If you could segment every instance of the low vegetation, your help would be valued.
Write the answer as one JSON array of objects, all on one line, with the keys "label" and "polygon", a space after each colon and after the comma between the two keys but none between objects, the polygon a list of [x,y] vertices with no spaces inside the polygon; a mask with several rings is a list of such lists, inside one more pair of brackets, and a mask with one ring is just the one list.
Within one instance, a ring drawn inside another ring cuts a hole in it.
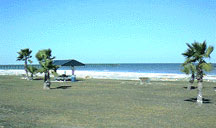
[{"label": "low vegetation", "polygon": [[196,101],[197,89],[192,89],[191,91],[187,91],[187,82],[182,81],[168,82],[162,81],[158,82],[156,81],[141,85],[139,81],[107,80],[98,80],[94,79],[82,80],[73,83],[69,82],[53,83],[51,89],[45,91],[41,89],[41,84],[43,84],[43,80],[39,80],[27,81],[15,76],[0,76],[0,127],[9,128],[23,127],[50,128],[88,128],[97,127],[101,128],[105,127],[126,128],[161,127],[159,128],[178,127],[188,127],[192,128],[205,127],[216,127],[215,117],[216,113],[216,93],[213,88],[216,86],[215,83],[207,82],[203,81],[204,87],[203,93],[205,98],[201,107],[196,105]]}]

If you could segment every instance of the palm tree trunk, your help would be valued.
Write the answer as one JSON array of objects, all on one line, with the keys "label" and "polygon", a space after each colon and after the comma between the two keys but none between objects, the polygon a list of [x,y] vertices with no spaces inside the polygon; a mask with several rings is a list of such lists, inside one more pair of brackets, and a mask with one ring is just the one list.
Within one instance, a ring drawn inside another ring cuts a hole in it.
[{"label": "palm tree trunk", "polygon": [[45,72],[44,86],[43,89],[46,89],[44,90],[50,89],[50,79],[49,72]]},{"label": "palm tree trunk", "polygon": [[193,84],[193,83],[190,82],[188,85],[187,90],[191,90],[191,88]]},{"label": "palm tree trunk", "polygon": [[27,60],[25,60],[24,68],[25,70],[27,79],[29,80],[28,72],[27,67]]},{"label": "palm tree trunk", "polygon": [[198,86],[198,90],[197,101],[198,105],[202,105],[203,102],[202,97],[202,92],[203,84],[202,86],[203,78],[203,72],[200,68],[200,66],[198,66],[198,71],[197,69],[198,73],[197,71],[198,75],[197,73]]},{"label": "palm tree trunk", "polygon": [[50,81],[50,74],[48,70],[47,76],[47,80],[49,83],[49,88],[51,84]]},{"label": "palm tree trunk", "polygon": [[30,81],[31,80],[33,80],[33,73],[31,73]]},{"label": "palm tree trunk", "polygon": [[191,78],[188,85],[187,90],[191,90],[191,88],[194,82],[194,79],[195,77],[193,73],[191,76]]},{"label": "palm tree trunk", "polygon": [[198,105],[202,105],[203,102],[202,97],[202,90],[203,86],[202,85],[202,81],[199,80],[198,83],[198,90],[197,101]]}]

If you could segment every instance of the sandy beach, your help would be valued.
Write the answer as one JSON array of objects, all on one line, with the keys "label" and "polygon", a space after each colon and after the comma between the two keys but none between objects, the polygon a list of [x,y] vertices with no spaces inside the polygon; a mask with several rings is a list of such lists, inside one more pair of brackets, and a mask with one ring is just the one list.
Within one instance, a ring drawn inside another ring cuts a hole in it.
[{"label": "sandy beach", "polygon": [[[88,71],[75,71],[75,73],[76,77],[90,79],[92,78],[97,79],[113,79],[130,80],[139,80],[139,77],[147,77],[153,80],[169,81],[188,80],[190,77],[190,75],[181,74],[177,74],[159,73],[143,73],[125,72],[106,72]],[[25,71],[23,70],[0,70],[0,75],[21,75],[25,74]],[[71,70],[57,70],[57,72],[59,75],[63,74],[70,75],[72,74]],[[211,81],[216,81],[216,76],[213,75],[209,75],[204,77],[204,80]],[[35,74],[38,76],[43,76],[43,74],[39,73]],[[53,77],[52,74],[51,77]]]}]

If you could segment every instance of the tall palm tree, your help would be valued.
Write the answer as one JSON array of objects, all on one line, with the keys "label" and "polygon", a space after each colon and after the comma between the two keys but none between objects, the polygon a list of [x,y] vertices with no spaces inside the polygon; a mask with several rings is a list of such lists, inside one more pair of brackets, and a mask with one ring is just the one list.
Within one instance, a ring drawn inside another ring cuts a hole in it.
[{"label": "tall palm tree", "polygon": [[215,47],[211,46],[207,47],[205,40],[203,43],[195,42],[191,44],[193,45],[187,44],[188,48],[186,52],[182,54],[188,59],[186,61],[189,63],[194,63],[196,68],[196,78],[198,82],[198,90],[197,103],[201,105],[203,103],[202,96],[202,90],[203,86],[202,84],[203,80],[203,76],[206,74],[203,72],[208,72],[212,70],[212,66],[211,63],[207,63],[205,60],[206,58],[210,58],[210,54],[213,52],[214,48]]},{"label": "tall palm tree", "polygon": [[29,55],[33,52],[28,48],[24,49],[22,49],[18,52],[16,52],[20,55],[17,57],[17,61],[24,61],[24,67],[26,74],[27,79],[29,79],[27,67],[28,66],[28,62],[32,63],[33,62],[29,59],[33,56]]},{"label": "tall palm tree", "polygon": [[53,52],[49,49],[46,49],[38,51],[37,55],[36,53],[36,58],[37,58],[41,66],[41,69],[40,67],[39,72],[44,73],[44,87],[42,88],[46,89],[50,89],[51,82],[50,81],[50,72],[48,71],[52,70],[56,70],[57,66],[53,65],[53,59],[56,57],[52,57],[51,52]]}]

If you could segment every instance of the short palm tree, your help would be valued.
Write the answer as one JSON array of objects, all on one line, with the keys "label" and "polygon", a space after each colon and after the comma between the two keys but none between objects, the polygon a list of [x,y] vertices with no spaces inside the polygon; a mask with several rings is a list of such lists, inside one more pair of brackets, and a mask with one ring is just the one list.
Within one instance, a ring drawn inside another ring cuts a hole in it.
[{"label": "short palm tree", "polygon": [[33,80],[33,77],[36,72],[37,74],[38,69],[35,67],[31,65],[27,67],[27,69],[31,74],[30,80]]},{"label": "short palm tree", "polygon": [[48,71],[52,70],[56,70],[57,66],[55,65],[53,65],[53,59],[56,57],[52,57],[51,52],[51,50],[49,49],[46,49],[38,51],[37,55],[36,53],[36,58],[37,58],[41,66],[41,69],[40,67],[39,72],[44,73],[45,77],[44,75],[44,89],[50,89],[51,82],[50,81],[50,72]]},{"label": "short palm tree", "polygon": [[203,85],[202,87],[203,77],[206,74],[203,72],[208,72],[212,70],[212,66],[211,63],[207,63],[205,60],[206,58],[210,58],[210,54],[212,53],[214,49],[213,46],[209,46],[208,48],[205,41],[202,43],[195,42],[191,44],[193,45],[187,44],[188,48],[186,52],[182,54],[182,55],[186,57],[187,60],[185,61],[188,63],[194,63],[196,71],[196,78],[198,82],[198,91],[197,102],[198,104],[202,104],[203,103],[202,96],[202,91]]},{"label": "short palm tree", "polygon": [[22,49],[18,52],[17,52],[19,55],[17,58],[18,61],[24,61],[24,67],[26,74],[27,79],[29,79],[27,67],[28,66],[28,62],[32,63],[30,62],[33,62],[29,59],[33,56],[29,55],[33,52],[28,48],[24,49]]},{"label": "short palm tree", "polygon": [[196,68],[194,64],[192,63],[188,63],[186,62],[182,64],[183,68],[181,71],[188,75],[191,74],[191,79],[190,77],[189,83],[187,89],[187,90],[191,90],[191,88],[194,82],[195,78]]}]

